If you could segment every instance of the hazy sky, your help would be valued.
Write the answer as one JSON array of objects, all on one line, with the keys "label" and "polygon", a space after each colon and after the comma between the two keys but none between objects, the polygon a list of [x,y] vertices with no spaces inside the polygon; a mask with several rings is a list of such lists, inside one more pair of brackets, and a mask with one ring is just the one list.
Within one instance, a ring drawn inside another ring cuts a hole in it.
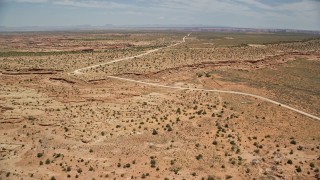
[{"label": "hazy sky", "polygon": [[179,24],[188,25],[197,24],[223,26],[265,28],[288,28],[299,29],[320,30],[320,0],[0,0],[0,25],[5,26],[61,26],[84,25],[103,25],[107,24],[122,25],[142,25],[149,24],[170,25]]}]

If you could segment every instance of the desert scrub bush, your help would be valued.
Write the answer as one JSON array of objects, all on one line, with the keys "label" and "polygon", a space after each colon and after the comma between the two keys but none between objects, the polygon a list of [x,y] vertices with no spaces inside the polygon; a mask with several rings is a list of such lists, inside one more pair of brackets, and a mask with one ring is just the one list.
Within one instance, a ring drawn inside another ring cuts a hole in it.
[{"label": "desert scrub bush", "polygon": [[36,118],[32,116],[28,116],[27,119],[31,121],[37,120],[36,119]]},{"label": "desert scrub bush", "polygon": [[43,156],[43,153],[37,153],[37,157],[40,158]]},{"label": "desert scrub bush", "polygon": [[66,169],[67,172],[70,172],[72,170],[71,167],[72,166],[68,166]]},{"label": "desert scrub bush", "polygon": [[77,171],[79,174],[82,173],[82,169],[80,168],[78,168]]},{"label": "desert scrub bush", "polygon": [[178,174],[181,169],[180,167],[174,167],[176,168],[171,168],[170,171],[175,172],[173,173]]},{"label": "desert scrub bush", "polygon": [[294,139],[290,141],[290,144],[296,145],[296,141]]},{"label": "desert scrub bush", "polygon": [[203,158],[202,154],[200,154],[196,156],[196,159],[199,160]]},{"label": "desert scrub bush", "polygon": [[157,135],[159,133],[154,129],[153,128],[152,135]]},{"label": "desert scrub bush", "polygon": [[215,139],[212,144],[215,145],[219,144],[218,143]]},{"label": "desert scrub bush", "polygon": [[166,126],[167,131],[172,131],[173,130],[171,126],[168,124]]},{"label": "desert scrub bush", "polygon": [[50,164],[51,163],[50,159],[47,159],[45,162],[45,164]]},{"label": "desert scrub bush", "polygon": [[308,165],[312,168],[316,167],[314,166],[316,165],[312,162]]},{"label": "desert scrub bush", "polygon": [[152,168],[155,168],[156,166],[156,160],[155,159],[151,159],[150,163]]},{"label": "desert scrub bush", "polygon": [[146,175],[144,174],[142,174],[141,179],[145,179],[146,177]]},{"label": "desert scrub bush", "polygon": [[293,150],[290,150],[289,154],[293,154]]},{"label": "desert scrub bush", "polygon": [[302,172],[302,170],[300,166],[296,166],[296,170],[298,173]]}]

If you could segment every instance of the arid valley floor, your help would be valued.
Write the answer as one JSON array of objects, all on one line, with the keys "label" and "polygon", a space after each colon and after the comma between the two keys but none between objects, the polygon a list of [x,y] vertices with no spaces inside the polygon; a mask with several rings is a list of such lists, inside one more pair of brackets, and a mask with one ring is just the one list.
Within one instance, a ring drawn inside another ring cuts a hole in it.
[{"label": "arid valley floor", "polygon": [[[241,33],[162,31],[82,31],[77,32],[44,32],[0,33],[0,179],[178,179],[316,179],[320,177],[320,36],[294,33]],[[274,104],[263,98],[275,101]],[[291,107],[299,112],[286,108]]]}]

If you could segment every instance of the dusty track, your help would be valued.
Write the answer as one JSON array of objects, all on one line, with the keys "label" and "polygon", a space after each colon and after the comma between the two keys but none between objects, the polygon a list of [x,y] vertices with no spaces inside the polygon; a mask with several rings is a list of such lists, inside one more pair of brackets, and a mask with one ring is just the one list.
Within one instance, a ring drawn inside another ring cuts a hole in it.
[{"label": "dusty track", "polygon": [[105,65],[110,64],[117,62],[128,60],[129,60],[140,57],[147,55],[154,52],[158,51],[162,49],[176,46],[181,44],[185,42],[185,38],[191,35],[191,33],[190,32],[187,36],[183,37],[182,41],[172,45],[165,47],[154,49],[147,51],[144,53],[138,55],[122,58],[113,60],[109,62],[99,64],[86,67],[79,69],[76,70],[71,73],[76,74],[81,74],[81,71],[89,69],[97,68],[97,67]]},{"label": "dusty track", "polygon": [[[130,79],[112,76],[108,76],[108,78],[110,78],[125,81],[148,85],[157,87],[174,89],[187,90],[199,91],[212,92],[222,93],[239,95],[248,96],[263,100],[264,101],[269,102],[288,109],[298,113],[306,116],[320,121],[320,117],[315,116],[306,112],[299,110],[289,106],[270,99],[257,95],[248,93],[233,91],[221,90],[209,89],[193,88],[189,88],[172,86],[164,85],[153,83],[149,83],[147,82]],[[178,43],[165,47],[161,48],[153,49],[139,55],[128,57],[117,59],[109,62],[96,65],[90,66],[84,68],[78,69],[73,72],[73,74],[81,74],[81,71],[88,69],[96,68],[100,66],[109,64],[121,61],[133,59],[136,57],[141,57],[160,50],[165,48],[169,48],[175,46],[176,46],[185,42],[185,39],[191,34],[190,32],[187,36],[183,37],[182,41]]]},{"label": "dusty track", "polygon": [[293,108],[289,106],[278,102],[261,96],[248,93],[234,91],[218,90],[195,88],[177,87],[175,86],[163,85],[154,83],[150,83],[141,81],[124,78],[112,76],[108,76],[108,78],[116,79],[119,80],[132,82],[146,85],[159,87],[164,88],[176,89],[185,90],[199,91],[212,92],[240,95],[253,97],[259,99],[272,103],[291,110],[309,117],[320,121],[320,118],[316,116],[310,114],[297,109]]}]

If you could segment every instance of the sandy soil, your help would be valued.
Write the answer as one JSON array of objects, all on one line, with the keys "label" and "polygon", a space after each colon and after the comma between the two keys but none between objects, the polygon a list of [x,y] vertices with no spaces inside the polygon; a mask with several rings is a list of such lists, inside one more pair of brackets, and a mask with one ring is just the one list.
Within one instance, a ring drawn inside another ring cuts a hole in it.
[{"label": "sandy soil", "polygon": [[[78,67],[85,67],[99,61],[88,61],[85,57],[90,56],[95,60],[100,55],[59,55],[65,59],[69,59],[70,67],[65,68],[62,60],[55,67],[52,63],[57,63],[52,55],[42,57],[43,61],[34,60],[30,57],[7,57],[6,61],[1,61],[0,88],[0,172],[1,179],[203,179],[315,179],[319,177],[320,157],[320,122],[272,104],[254,98],[217,93],[186,90],[174,90],[105,78],[109,74],[123,77],[174,86],[230,90],[247,92],[275,99],[278,95],[268,89],[226,80],[217,73],[205,74],[215,70],[221,71],[275,69],[282,65],[300,58],[305,58],[315,61],[319,60],[319,41],[300,44],[303,48],[307,44],[313,44],[315,51],[306,51],[302,48],[299,53],[290,50],[298,47],[297,43],[273,45],[258,48],[254,61],[244,55],[231,61],[216,59],[201,50],[197,57],[205,57],[207,64],[200,60],[191,61],[193,52],[178,56],[185,50],[184,45],[151,54],[141,60],[111,64],[114,68],[118,66],[121,70],[113,71],[111,66],[93,69],[80,75],[68,75]],[[225,58],[232,49],[218,49],[220,56]],[[278,51],[279,47],[285,50],[283,54],[267,57],[266,54]],[[235,47],[239,53],[254,50]],[[153,37],[147,37],[151,39],[136,44],[154,43]],[[177,39],[171,39],[163,44],[175,44]],[[16,60],[25,64],[29,67],[20,66]],[[267,53],[259,51],[264,48],[269,49]],[[6,41],[19,41],[18,37]],[[48,65],[42,66],[44,60]],[[35,70],[30,67],[40,67]]]}]

